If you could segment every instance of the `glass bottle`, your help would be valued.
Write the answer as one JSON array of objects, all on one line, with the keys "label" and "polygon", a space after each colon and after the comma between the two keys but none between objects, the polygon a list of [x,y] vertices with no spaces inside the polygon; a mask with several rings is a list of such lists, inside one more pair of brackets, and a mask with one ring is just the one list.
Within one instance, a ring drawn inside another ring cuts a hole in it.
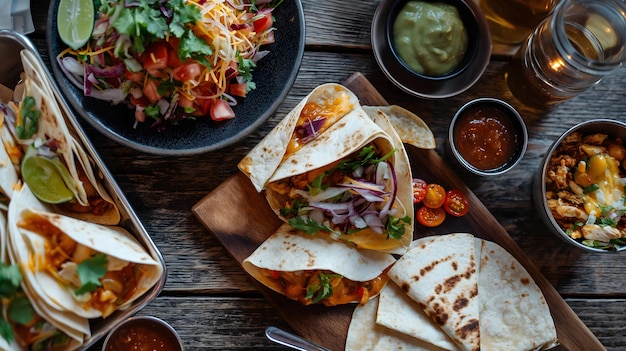
[{"label": "glass bottle", "polygon": [[527,106],[536,110],[545,111],[579,94],[598,83],[601,79],[618,69],[626,59],[626,2],[622,0],[561,0],[550,17],[546,18],[521,46],[507,67],[505,75],[509,87],[514,96]]}]

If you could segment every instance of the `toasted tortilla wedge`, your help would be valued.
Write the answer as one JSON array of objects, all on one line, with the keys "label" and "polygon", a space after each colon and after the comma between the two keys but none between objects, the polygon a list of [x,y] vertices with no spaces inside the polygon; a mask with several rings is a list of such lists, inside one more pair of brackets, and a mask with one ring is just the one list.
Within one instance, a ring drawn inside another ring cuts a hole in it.
[{"label": "toasted tortilla wedge", "polygon": [[493,351],[502,350],[513,351],[546,350],[557,345],[557,338],[555,326],[546,301],[541,291],[527,271],[515,258],[499,245],[489,241],[481,240],[479,287],[481,342],[481,351]]},{"label": "toasted tortilla wedge", "polygon": [[[367,290],[365,297],[370,298],[377,295],[387,282],[387,278],[383,273],[396,261],[392,255],[376,251],[356,249],[351,245],[333,240],[323,236],[314,236],[300,233],[285,224],[266,240],[248,257],[242,263],[244,269],[254,278],[271,289],[303,304],[320,303],[327,305],[333,305],[349,303],[358,303],[363,295],[353,298],[352,294],[357,293],[349,287],[361,285]],[[308,279],[299,279],[309,272],[313,273],[319,271],[330,276],[342,280],[346,279],[352,282],[338,282],[334,285],[334,293],[341,294],[344,290],[347,295],[334,295],[316,302],[311,298],[290,295],[288,282],[294,284],[294,288],[299,287],[298,291],[306,292],[307,288],[311,288],[318,283],[315,273]],[[345,290],[337,285],[346,286]],[[284,273],[282,277],[277,276]]]},{"label": "toasted tortilla wedge", "polygon": [[479,322],[480,306],[478,298],[478,268],[476,264],[477,256],[474,252],[474,235],[463,233],[422,238],[416,241],[416,245],[397,261],[388,273],[391,280],[395,282],[408,296],[420,306],[428,317],[438,326],[458,345],[461,350],[472,351],[480,351],[480,326]]},{"label": "toasted tortilla wedge", "polygon": [[345,351],[396,351],[400,350],[423,351],[444,351],[446,350],[421,340],[399,332],[376,323],[377,309],[378,311],[380,296],[370,300],[367,304],[357,306],[354,310],[347,334]]},{"label": "toasted tortilla wedge", "polygon": [[403,143],[409,144],[422,149],[432,149],[436,148],[436,143],[434,135],[426,123],[420,117],[406,109],[396,105],[388,106],[363,106],[364,111],[371,116],[382,114],[388,119],[399,136]]}]

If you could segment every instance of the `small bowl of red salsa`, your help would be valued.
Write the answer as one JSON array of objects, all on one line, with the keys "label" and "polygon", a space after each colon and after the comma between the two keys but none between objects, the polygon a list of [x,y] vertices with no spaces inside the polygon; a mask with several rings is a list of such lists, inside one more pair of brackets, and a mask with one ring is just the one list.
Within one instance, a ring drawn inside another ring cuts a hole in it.
[{"label": "small bowl of red salsa", "polygon": [[133,316],[123,321],[109,333],[104,342],[102,351],[183,351],[184,349],[181,339],[177,332],[166,322],[158,318],[150,316]]},{"label": "small bowl of red salsa", "polygon": [[448,142],[449,150],[456,163],[470,172],[480,176],[498,175],[506,172],[513,168],[522,159],[527,147],[528,138],[527,129],[524,121],[517,111],[509,104],[501,100],[493,98],[479,98],[468,102],[457,111],[450,125]]}]

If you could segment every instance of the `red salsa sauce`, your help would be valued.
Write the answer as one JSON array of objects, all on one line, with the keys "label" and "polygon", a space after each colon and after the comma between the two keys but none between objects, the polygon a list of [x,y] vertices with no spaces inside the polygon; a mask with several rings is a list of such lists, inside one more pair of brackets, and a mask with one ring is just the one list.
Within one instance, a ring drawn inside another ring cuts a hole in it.
[{"label": "red salsa sauce", "polygon": [[460,155],[469,163],[476,168],[482,170],[489,170],[496,169],[506,164],[516,152],[517,140],[514,126],[510,120],[509,112],[499,107],[477,104],[468,108],[458,119],[453,134],[455,144]]},{"label": "red salsa sauce", "polygon": [[180,351],[182,350],[175,335],[165,326],[155,321],[142,319],[138,319],[129,322],[115,330],[109,338],[106,351]]}]

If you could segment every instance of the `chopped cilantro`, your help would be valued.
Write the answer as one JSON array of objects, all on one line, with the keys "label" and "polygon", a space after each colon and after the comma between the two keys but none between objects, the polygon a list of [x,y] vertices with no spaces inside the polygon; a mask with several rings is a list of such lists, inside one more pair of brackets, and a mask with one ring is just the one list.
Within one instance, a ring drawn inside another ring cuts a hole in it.
[{"label": "chopped cilantro", "polygon": [[323,272],[319,272],[317,279],[311,279],[311,281],[307,287],[307,292],[306,299],[312,299],[313,304],[319,303],[320,301],[333,295],[333,291],[331,283],[331,279],[338,278],[342,278],[342,276],[338,274],[328,274]]},{"label": "chopped cilantro", "polygon": [[583,189],[583,193],[586,194],[593,192],[599,189],[599,188],[598,184],[591,184]]},{"label": "chopped cilantro", "polygon": [[107,270],[107,256],[103,254],[97,254],[85,260],[78,265],[77,272],[82,285],[75,291],[76,296],[96,290],[102,283],[98,280],[103,277]]},{"label": "chopped cilantro", "polygon": [[24,294],[20,294],[11,301],[7,313],[9,319],[16,323],[23,325],[27,325],[34,319],[36,315],[34,310],[29,300]]},{"label": "chopped cilantro", "polygon": [[334,232],[332,229],[317,222],[310,218],[305,219],[299,216],[293,218],[289,220],[289,223],[294,229],[306,232],[308,234],[314,234],[319,231]]},{"label": "chopped cilantro", "polygon": [[389,216],[387,220],[386,227],[387,237],[393,239],[401,239],[405,232],[405,228],[404,223],[409,224],[412,222],[409,216],[398,218]]}]

